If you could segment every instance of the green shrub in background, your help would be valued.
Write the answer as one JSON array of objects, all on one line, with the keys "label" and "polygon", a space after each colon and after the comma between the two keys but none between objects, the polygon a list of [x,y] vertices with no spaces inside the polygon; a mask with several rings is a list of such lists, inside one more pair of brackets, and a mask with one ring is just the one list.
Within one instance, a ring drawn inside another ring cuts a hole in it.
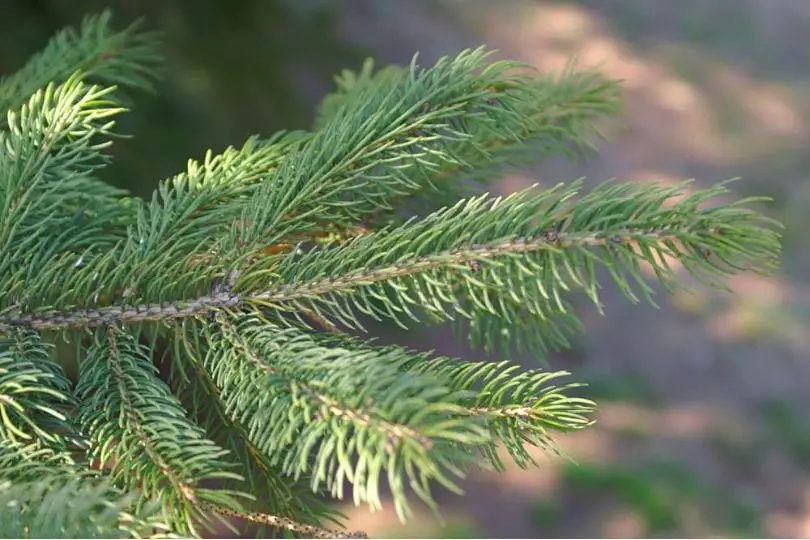
[{"label": "green shrub in background", "polygon": [[[587,146],[595,117],[617,113],[618,85],[593,73],[570,70],[553,77],[536,75],[515,62],[488,63],[485,50],[466,51],[426,68],[417,65],[340,74],[337,92],[325,99],[312,131],[284,132],[190,162],[186,171],[162,182],[148,201],[101,183],[96,173],[109,162],[115,118],[123,112],[120,92],[149,88],[159,61],[154,36],[136,31],[111,32],[107,15],[87,19],[81,31],[62,33],[17,73],[0,81],[0,101],[8,113],[0,139],[0,535],[22,537],[197,536],[229,518],[260,524],[259,535],[347,536],[326,526],[339,518],[317,495],[341,497],[348,482],[355,502],[380,506],[380,480],[386,479],[401,518],[409,515],[408,499],[417,498],[436,508],[430,489],[437,483],[455,491],[469,466],[501,468],[500,446],[522,467],[533,463],[526,446],[555,450],[551,433],[586,428],[595,403],[575,395],[576,383],[557,384],[565,372],[520,369],[510,362],[472,362],[376,343],[363,335],[363,319],[389,320],[407,329],[416,324],[453,322],[457,335],[489,352],[529,351],[539,356],[565,345],[579,324],[563,293],[581,289],[599,306],[597,268],[605,269],[629,299],[652,294],[640,267],[646,262],[666,286],[675,282],[663,255],[677,258],[689,272],[712,283],[738,270],[770,271],[776,263],[779,242],[774,223],[747,208],[754,198],[707,207],[706,200],[728,192],[723,185],[675,198],[686,188],[608,182],[585,194],[578,182],[543,191],[531,187],[502,198],[480,193],[505,166],[531,163],[540,154],[574,154]],[[72,344],[79,362],[75,381],[67,376],[56,343]]]}]

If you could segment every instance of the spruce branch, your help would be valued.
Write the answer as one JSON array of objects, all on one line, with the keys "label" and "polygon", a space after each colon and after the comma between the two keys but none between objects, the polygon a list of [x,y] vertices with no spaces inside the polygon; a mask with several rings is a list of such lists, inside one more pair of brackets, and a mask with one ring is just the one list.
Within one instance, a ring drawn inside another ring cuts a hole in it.
[{"label": "spruce branch", "polygon": [[75,405],[70,382],[59,365],[50,360],[50,346],[36,333],[25,330],[18,330],[10,335],[7,340],[0,340],[0,441],[31,444],[35,442],[42,447],[63,450],[67,447],[66,437],[74,430],[67,417],[67,410]]},{"label": "spruce branch", "polygon": [[[593,403],[566,394],[577,385],[554,387],[548,382],[566,373],[527,372],[516,376],[517,366],[509,364],[472,364],[453,359],[428,360],[425,355],[395,347],[376,348],[353,338],[316,338],[291,329],[283,330],[252,316],[231,322],[220,321],[222,334],[211,334],[212,348],[205,366],[211,369],[232,418],[254,418],[246,427],[257,448],[281,461],[286,472],[297,475],[312,470],[314,488],[323,480],[336,497],[341,495],[343,477],[353,484],[355,500],[380,505],[375,481],[387,461],[396,510],[407,516],[409,511],[401,482],[391,475],[392,462],[409,472],[411,486],[426,503],[433,505],[427,481],[433,475],[449,489],[457,489],[452,476],[462,475],[461,463],[473,461],[482,450],[487,461],[501,468],[495,449],[502,441],[522,467],[532,460],[522,445],[527,442],[552,450],[548,430],[569,431],[587,426]],[[266,420],[281,402],[288,418]],[[351,457],[354,451],[361,460],[355,465]],[[317,420],[329,421],[327,430]]]},{"label": "spruce branch", "polygon": [[[508,322],[529,314],[542,320],[546,329],[554,327],[556,315],[570,311],[562,296],[573,288],[583,290],[600,308],[596,267],[603,266],[629,300],[639,301],[631,282],[652,302],[651,290],[642,275],[641,262],[649,263],[664,286],[674,286],[675,273],[667,264],[665,255],[680,260],[688,271],[699,278],[723,277],[742,269],[767,272],[776,264],[778,234],[770,228],[773,222],[745,207],[756,198],[701,209],[701,203],[728,192],[724,185],[698,191],[682,200],[667,206],[686,186],[667,188],[651,185],[607,183],[576,201],[577,185],[549,190],[536,195],[531,188],[503,198],[476,197],[397,228],[372,234],[330,249],[320,249],[298,256],[290,256],[276,263],[267,279],[271,288],[258,294],[241,293],[242,302],[280,311],[295,311],[305,308],[325,319],[362,330],[358,314],[392,320],[406,328],[408,319],[418,322],[417,307],[436,319],[451,320],[458,315],[468,319],[493,316]],[[453,294],[460,280],[467,301],[459,304]],[[475,260],[483,269],[476,273],[467,264]],[[243,283],[256,286],[248,271]]]},{"label": "spruce branch", "polygon": [[520,371],[516,365],[510,362],[463,362],[456,359],[436,358],[414,368],[448,381],[447,385],[454,389],[471,391],[472,396],[465,401],[465,414],[484,419],[492,435],[492,442],[481,449],[484,459],[498,470],[503,470],[503,465],[497,451],[500,443],[506,448],[517,465],[523,468],[536,464],[525,446],[540,448],[548,452],[560,454],[560,450],[551,438],[551,432],[568,432],[584,428],[592,424],[589,416],[596,410],[595,403],[589,400],[569,395],[571,391],[584,386],[576,383],[570,383],[560,386],[549,384],[556,379],[570,375],[567,371],[550,372],[542,370]]},{"label": "spruce branch", "polygon": [[26,483],[5,481],[0,483],[0,536],[7,538],[177,538],[169,532],[169,527],[149,515],[151,508],[133,515],[128,512],[134,497],[116,492],[103,482],[91,482],[80,479],[55,480],[47,475],[44,480]]},{"label": "spruce branch", "polygon": [[518,466],[525,467],[535,463],[525,448],[525,443],[557,454],[561,453],[551,438],[550,431],[567,432],[583,429],[593,423],[588,417],[595,411],[595,404],[589,400],[569,395],[570,391],[583,385],[572,382],[559,387],[549,383],[571,374],[565,371],[525,370],[512,362],[477,362],[433,355],[432,351],[420,352],[397,346],[383,346],[375,344],[373,339],[363,339],[345,334],[315,336],[316,342],[326,347],[342,347],[362,354],[370,353],[408,359],[397,366],[404,373],[413,372],[426,374],[461,397],[458,403],[463,407],[458,414],[481,419],[490,431],[491,442],[478,448],[487,465],[493,465],[497,471],[504,468],[497,452],[499,444],[504,445]]},{"label": "spruce branch", "polygon": [[[129,300],[143,283],[160,283],[170,264],[172,273],[182,272],[188,275],[186,290],[199,288],[202,279],[208,287],[213,276],[208,268],[217,254],[211,250],[210,239],[223,236],[240,216],[239,202],[275,167],[285,151],[297,142],[298,133],[283,134],[265,141],[252,138],[240,149],[230,148],[217,157],[209,153],[201,164],[190,160],[187,172],[165,181],[149,205],[135,200],[126,205],[128,228],[122,231],[124,238],[109,246],[95,242],[93,247],[106,249],[84,249],[75,239],[98,238],[98,232],[86,221],[81,232],[67,228],[64,234],[56,238],[48,237],[38,225],[42,219],[58,220],[57,210],[40,199],[36,207],[43,204],[46,214],[30,220],[33,231],[19,228],[19,219],[10,214],[7,224],[17,235],[7,240],[9,244],[16,243],[22,253],[10,252],[7,258],[24,264],[24,254],[50,249],[53,244],[61,249],[50,258],[41,259],[43,267],[26,285],[27,295],[17,301],[24,305],[47,305],[68,300],[55,284],[67,279],[75,283],[71,292],[79,305],[96,305],[100,302]],[[136,274],[121,271],[123,264],[141,268]],[[60,190],[80,187],[63,182]],[[11,274],[8,280],[19,288],[19,281]],[[194,275],[201,268],[204,274]],[[30,207],[26,206],[23,210],[30,213]]]},{"label": "spruce branch", "polygon": [[[764,198],[712,203],[729,193],[725,184],[688,193],[686,187],[610,182],[583,194],[579,181],[543,191],[532,188],[504,197],[466,195],[465,178],[486,184],[502,166],[524,163],[538,153],[574,153],[590,145],[593,118],[617,112],[617,82],[570,69],[549,78],[514,70],[523,64],[488,61],[484,48],[444,58],[431,67],[393,67],[374,74],[369,63],[359,75],[343,73],[338,92],[325,101],[313,131],[284,133],[190,161],[185,172],[163,181],[149,201],[132,198],[101,183],[94,174],[110,160],[103,152],[115,138],[113,118],[124,110],[114,84],[146,88],[153,74],[153,37],[134,32],[112,33],[108,14],[87,20],[81,32],[65,31],[19,73],[0,82],[0,101],[9,111],[0,138],[0,466],[0,502],[14,500],[22,520],[0,519],[24,534],[136,536],[166,533],[198,535],[216,519],[236,518],[267,526],[261,530],[321,537],[352,537],[320,524],[337,516],[313,498],[323,489],[339,499],[348,480],[356,502],[380,506],[379,479],[386,474],[399,516],[409,514],[406,488],[434,509],[433,484],[456,490],[468,464],[503,468],[497,450],[503,445],[520,467],[533,463],[527,445],[559,453],[551,434],[588,427],[594,403],[576,396],[577,383],[556,383],[566,372],[518,369],[513,363],[470,362],[370,343],[340,331],[363,330],[362,317],[393,321],[405,329],[422,320],[456,323],[456,332],[488,350],[524,347],[543,355],[581,327],[567,300],[571,292],[582,291],[600,308],[601,275],[607,274],[629,300],[654,299],[644,265],[668,291],[678,285],[669,257],[712,287],[739,271],[773,272],[779,251],[778,224],[751,209]],[[74,342],[80,366],[75,389],[57,364],[49,330]],[[403,222],[395,212],[406,203],[417,215]],[[158,361],[170,362],[166,382],[154,367]],[[170,355],[158,351],[165,339],[172,344]],[[89,521],[77,523],[74,513],[87,513]],[[317,336],[313,324],[333,332]]]},{"label": "spruce branch", "polygon": [[202,508],[224,516],[244,519],[253,522],[271,526],[275,528],[295,533],[300,534],[307,538],[369,538],[364,532],[356,532],[346,533],[338,530],[330,529],[326,529],[311,525],[302,524],[289,519],[259,512],[237,512],[230,509],[207,503],[203,503]]},{"label": "spruce branch", "polygon": [[129,334],[108,327],[99,331],[81,364],[76,393],[80,403],[76,418],[89,440],[88,457],[97,459],[102,464],[113,462],[108,474],[111,479],[131,490],[138,490],[140,501],[157,500],[161,502],[166,520],[177,533],[196,534],[191,516],[203,521],[207,517],[199,513],[199,504],[207,502],[229,506],[237,505],[230,493],[200,488],[200,483],[213,480],[242,479],[226,469],[232,468],[222,458],[227,452],[205,438],[202,429],[189,421],[179,403],[163,382],[153,376],[155,369],[145,348],[137,344]]},{"label": "spruce branch", "polygon": [[157,518],[155,504],[150,504],[131,514],[133,496],[112,486],[92,471],[80,468],[67,453],[42,448],[35,444],[22,445],[4,439],[0,443],[0,536],[7,538],[69,538],[73,537],[94,538],[173,538],[168,526]]},{"label": "spruce branch", "polygon": [[[600,307],[596,266],[604,266],[625,295],[634,302],[640,301],[631,283],[653,304],[652,290],[642,276],[641,263],[648,263],[664,286],[675,286],[675,275],[665,256],[675,257],[693,275],[719,287],[719,279],[740,270],[770,272],[777,262],[778,234],[772,229],[779,225],[746,207],[763,199],[750,198],[701,209],[708,200],[729,193],[725,184],[701,190],[673,203],[688,184],[667,188],[651,184],[604,184],[577,201],[578,183],[535,194],[533,187],[502,198],[485,195],[469,199],[402,226],[360,236],[340,244],[279,257],[268,257],[241,274],[234,290],[163,303],[109,306],[68,312],[13,313],[0,316],[0,328],[18,327],[56,330],[69,327],[175,319],[202,315],[209,311],[247,306],[293,313],[305,309],[324,320],[362,329],[358,314],[390,319],[407,328],[404,319],[419,320],[411,308],[419,306],[441,320],[490,314],[511,321],[527,313],[543,318],[569,312],[563,294],[573,289],[583,290]],[[460,279],[468,295],[468,305],[454,303],[453,292]],[[467,264],[473,260],[484,268],[482,272],[472,271]],[[375,299],[390,302],[383,312],[374,303]]]},{"label": "spruce branch", "polygon": [[[106,163],[106,158],[100,151],[110,145],[114,123],[110,119],[125,110],[109,96],[115,87],[90,86],[81,81],[81,74],[77,73],[62,84],[51,84],[33,94],[18,112],[11,110],[7,111],[8,129],[0,132],[2,147],[4,190],[7,198],[13,194],[19,196],[25,194],[30,187],[38,182],[45,183],[69,179],[75,176],[83,177],[92,174]],[[16,201],[16,204],[8,204],[7,209],[13,210],[24,206],[24,201]],[[67,192],[66,186],[59,186]]]},{"label": "spruce branch", "polygon": [[[284,475],[280,467],[271,463],[270,459],[256,447],[244,425],[229,414],[220,390],[202,364],[206,348],[201,339],[205,332],[203,327],[192,320],[187,320],[173,332],[173,351],[169,377],[173,387],[191,415],[213,440],[229,450],[238,468],[236,472],[244,478],[244,482],[230,482],[221,484],[223,488],[240,490],[255,495],[257,500],[251,507],[262,508],[262,516],[272,515],[283,516],[301,526],[316,525],[327,520],[340,524],[340,515],[336,510],[319,499],[320,492],[314,492],[305,480],[294,481]],[[276,524],[267,518],[258,521],[263,526]],[[267,532],[260,529],[258,535]],[[243,516],[250,521],[257,521]]]},{"label": "spruce branch", "polygon": [[[58,277],[50,274],[52,260],[61,258],[76,261],[75,251],[90,253],[102,251],[123,234],[113,232],[117,222],[128,214],[127,203],[120,201],[117,193],[89,176],[106,162],[101,150],[109,145],[113,122],[109,119],[124,110],[108,98],[112,89],[88,86],[76,76],[57,86],[51,85],[35,93],[18,113],[8,112],[8,131],[0,131],[0,284],[5,292],[3,308],[12,302],[26,305],[37,292],[26,286],[32,276],[47,279],[52,291]],[[43,227],[42,223],[50,223],[55,229]]]},{"label": "spruce branch", "polygon": [[[560,73],[534,74],[528,84],[536,101],[520,110],[520,115],[504,134],[488,130],[483,123],[475,132],[475,139],[452,150],[463,154],[463,159],[452,159],[438,165],[434,182],[415,185],[413,190],[390,198],[388,206],[375,208],[364,220],[365,225],[372,227],[399,222],[393,210],[409,203],[416,209],[431,211],[445,205],[452,205],[460,198],[470,194],[471,186],[461,183],[461,179],[474,181],[479,187],[499,178],[506,168],[536,163],[544,156],[562,153],[571,159],[586,149],[592,149],[591,136],[599,133],[592,123],[598,117],[615,116],[620,110],[619,81],[605,79],[600,73],[577,70],[575,62],[570,62]],[[346,70],[336,79],[337,91],[323,100],[315,126],[323,129],[340,111],[341,107],[348,106],[368,91],[372,92],[389,81],[404,81],[408,76],[408,68],[390,65],[373,74],[373,61],[368,59],[358,74]],[[514,80],[504,79],[486,88],[492,93],[481,108],[489,113],[514,105],[510,99],[517,85]]]},{"label": "spruce branch", "polygon": [[[41,52],[33,56],[20,71],[0,79],[0,111],[15,109],[39,89],[51,84],[64,82],[78,71],[82,72],[84,78],[107,86],[118,85],[144,90],[152,90],[156,74],[162,60],[158,52],[157,33],[141,31],[142,21],[137,21],[123,31],[113,32],[110,26],[111,14],[109,10],[97,15],[86,17],[78,31],[72,28],[65,28],[52,38]],[[0,129],[7,127],[4,117],[0,122]]]},{"label": "spruce branch", "polygon": [[[459,489],[447,473],[459,474],[459,468],[449,464],[462,458],[454,448],[455,443],[473,446],[487,442],[487,435],[476,422],[465,422],[454,418],[460,412],[448,392],[428,378],[399,372],[395,367],[409,358],[388,355],[381,358],[374,350],[357,355],[355,351],[318,347],[309,335],[275,326],[259,318],[247,316],[231,322],[220,320],[221,334],[210,335],[211,349],[205,363],[220,388],[228,410],[238,418],[246,418],[248,431],[257,448],[281,464],[284,471],[295,476],[312,472],[313,490],[324,482],[333,495],[341,497],[344,478],[353,484],[355,500],[380,506],[377,482],[383,467],[387,466],[397,511],[402,514],[409,512],[402,481],[393,471],[408,475],[410,485],[425,502],[432,504],[428,482],[434,480],[453,490]],[[281,402],[287,415],[273,418],[268,406],[279,407]],[[356,465],[351,457],[356,453],[360,460]],[[443,472],[437,465],[450,468]]]},{"label": "spruce branch", "polygon": [[[487,52],[483,48],[460,53],[455,59],[443,58],[432,68],[419,68],[414,60],[405,78],[384,78],[361,94],[348,106],[343,106],[330,122],[283,162],[273,181],[262,186],[246,209],[243,225],[228,241],[229,245],[265,241],[297,232],[306,232],[313,220],[352,226],[378,208],[390,208],[389,200],[434,183],[433,176],[443,163],[463,163],[462,146],[481,151],[482,138],[489,136],[518,139],[512,126],[522,121],[521,111],[531,106],[532,94],[526,77],[518,74],[506,75],[506,71],[522,64],[511,62],[500,62],[484,67]],[[504,107],[491,111],[482,108],[493,91],[489,88],[495,84],[510,88],[502,97]]]},{"label": "spruce branch", "polygon": [[12,480],[23,482],[33,482],[44,477],[50,477],[71,478],[92,475],[91,471],[79,469],[69,453],[63,450],[57,451],[51,448],[41,446],[35,442],[26,444],[4,438],[0,443],[0,478],[4,480]]}]

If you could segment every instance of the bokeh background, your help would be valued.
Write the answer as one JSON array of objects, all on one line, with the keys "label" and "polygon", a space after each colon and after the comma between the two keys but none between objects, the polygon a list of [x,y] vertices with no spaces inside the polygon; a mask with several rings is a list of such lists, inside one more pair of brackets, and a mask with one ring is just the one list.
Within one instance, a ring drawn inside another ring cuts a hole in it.
[{"label": "bokeh background", "polygon": [[[574,54],[582,66],[599,66],[608,76],[625,79],[626,112],[620,125],[611,124],[600,154],[576,164],[552,157],[502,180],[497,189],[506,193],[537,181],[550,184],[586,176],[590,186],[612,176],[629,181],[670,183],[693,177],[700,186],[740,175],[733,189],[741,195],[765,194],[776,200],[762,209],[785,224],[783,267],[774,279],[741,274],[732,281],[733,295],[705,290],[661,300],[661,309],[632,305],[611,287],[605,287],[606,317],[583,302],[579,309],[587,330],[572,350],[551,359],[553,367],[567,369],[592,385],[588,391],[600,404],[596,427],[558,440],[577,463],[540,455],[538,469],[471,476],[464,497],[441,494],[446,524],[441,525],[425,510],[403,526],[391,511],[376,513],[342,504],[351,528],[386,537],[674,537],[810,536],[810,224],[810,146],[810,3],[806,0],[498,0],[338,0],[0,0],[0,74],[14,71],[58,29],[104,7],[113,7],[120,27],[141,16],[166,33],[167,73],[155,96],[142,96],[122,127],[136,137],[116,147],[117,161],[106,173],[107,180],[141,195],[149,194],[158,180],[184,169],[186,160],[242,142],[250,134],[308,127],[321,97],[332,89],[332,75],[344,68],[358,68],[365,56],[375,56],[378,64],[405,63],[419,50],[423,64],[481,43],[501,50],[500,56],[523,59],[541,70],[558,70]],[[405,336],[381,327],[384,339],[471,358],[481,357],[454,342],[444,329],[419,329]],[[537,365],[537,359],[521,358],[526,365]]]}]

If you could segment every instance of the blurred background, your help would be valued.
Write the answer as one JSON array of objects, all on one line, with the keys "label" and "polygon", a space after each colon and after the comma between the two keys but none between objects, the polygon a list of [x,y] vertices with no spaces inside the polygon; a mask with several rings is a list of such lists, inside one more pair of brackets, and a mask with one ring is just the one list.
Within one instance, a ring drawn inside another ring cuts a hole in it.
[{"label": "blurred background", "polygon": [[[510,467],[506,474],[474,474],[465,485],[466,497],[441,495],[446,524],[440,525],[426,510],[402,526],[391,511],[376,513],[342,504],[352,528],[387,537],[671,537],[810,536],[810,248],[809,118],[810,106],[810,3],[806,0],[532,0],[408,0],[286,0],[0,0],[0,75],[15,70],[57,30],[107,6],[113,8],[120,28],[140,16],[166,33],[167,74],[155,96],[142,96],[121,127],[136,137],[116,146],[117,162],[105,173],[108,181],[148,196],[156,182],[185,168],[186,160],[242,142],[248,135],[309,126],[321,97],[332,89],[332,76],[343,68],[358,69],[366,55],[376,57],[378,65],[407,62],[417,50],[425,66],[441,56],[484,43],[500,50],[499,56],[523,59],[541,70],[558,70],[574,54],[582,66],[598,66],[610,77],[625,79],[626,112],[620,124],[607,126],[609,141],[600,145],[601,152],[576,165],[554,157],[502,180],[497,189],[506,193],[536,182],[551,184],[586,176],[590,186],[612,176],[628,181],[669,183],[693,177],[701,187],[730,177],[743,177],[732,187],[738,195],[770,195],[776,200],[761,209],[785,224],[783,267],[774,279],[742,274],[732,281],[733,295],[703,289],[661,300],[661,309],[632,305],[611,287],[605,289],[606,317],[583,302],[579,311],[587,329],[573,350],[554,356],[552,364],[591,384],[588,393],[601,404],[596,426],[558,441],[577,463],[538,455],[540,467],[525,472]],[[405,336],[380,328],[385,339],[473,359],[481,356],[453,342],[444,329],[417,329]],[[536,366],[538,359],[522,358],[520,362]]]}]

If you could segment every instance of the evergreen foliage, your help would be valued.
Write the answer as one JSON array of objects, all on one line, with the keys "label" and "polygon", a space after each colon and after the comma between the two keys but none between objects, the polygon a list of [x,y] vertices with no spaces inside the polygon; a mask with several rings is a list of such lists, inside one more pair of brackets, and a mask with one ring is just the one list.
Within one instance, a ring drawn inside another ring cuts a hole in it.
[{"label": "evergreen foliage", "polygon": [[[469,50],[424,69],[417,64],[340,75],[337,92],[325,99],[312,132],[282,133],[188,163],[186,171],[162,182],[150,201],[130,197],[93,176],[112,159],[105,151],[115,141],[114,118],[125,111],[121,92],[152,87],[159,66],[156,37],[133,28],[114,33],[107,14],[87,19],[80,31],[65,30],[16,74],[0,80],[0,102],[7,112],[0,139],[0,535],[16,537],[198,536],[218,521],[234,517],[261,525],[259,535],[347,536],[343,531],[321,528],[341,518],[317,494],[341,497],[348,481],[355,501],[380,506],[380,482],[387,478],[398,513],[405,518],[414,496],[434,507],[431,489],[436,483],[454,490],[470,466],[502,468],[501,446],[520,467],[532,464],[526,445],[556,451],[551,434],[588,427],[595,404],[578,396],[565,371],[522,370],[512,362],[469,362],[395,346],[382,346],[363,336],[363,320],[391,321],[406,329],[418,323],[452,322],[459,336],[490,352],[530,351],[540,357],[563,345],[579,324],[566,297],[580,290],[599,306],[599,275],[608,275],[630,300],[653,295],[641,269],[646,263],[668,288],[677,278],[666,257],[677,259],[690,273],[713,283],[737,271],[773,271],[779,251],[778,225],[750,209],[756,198],[708,205],[707,201],[728,193],[725,184],[684,195],[687,187],[608,182],[585,194],[579,182],[540,191],[536,186],[501,198],[481,193],[503,167],[536,162],[537,156],[558,153],[574,156],[588,147],[596,117],[618,113],[619,83],[571,68],[556,76],[538,76],[516,62],[488,62],[485,49]],[[71,343],[79,360],[76,380],[70,380],[58,353],[60,342]]]}]

